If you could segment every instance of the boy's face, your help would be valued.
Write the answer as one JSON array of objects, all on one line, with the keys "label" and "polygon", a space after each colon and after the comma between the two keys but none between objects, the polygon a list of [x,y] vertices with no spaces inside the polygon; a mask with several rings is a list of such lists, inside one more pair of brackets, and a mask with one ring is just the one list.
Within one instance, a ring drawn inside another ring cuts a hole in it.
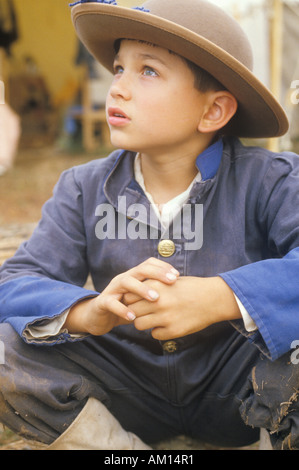
[{"label": "boy's face", "polygon": [[111,133],[112,144],[116,147],[153,155],[166,154],[181,152],[189,153],[200,150],[201,136],[198,127],[205,106],[206,96],[194,88],[194,75],[182,58],[163,48],[129,40],[122,40],[118,54],[115,58],[114,67],[115,75],[106,101],[107,118]]}]

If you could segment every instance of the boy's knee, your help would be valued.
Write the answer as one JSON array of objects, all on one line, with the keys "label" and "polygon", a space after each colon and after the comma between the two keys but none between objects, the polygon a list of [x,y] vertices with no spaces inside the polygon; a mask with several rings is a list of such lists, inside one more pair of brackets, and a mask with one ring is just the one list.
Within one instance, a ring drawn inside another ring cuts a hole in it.
[{"label": "boy's knee", "polygon": [[262,357],[261,359],[253,369],[246,385],[242,399],[242,404],[240,409],[242,417],[246,424],[255,427],[265,428],[270,431],[272,443],[277,450],[285,447],[287,441],[294,448],[299,449],[299,402],[298,398],[299,382],[299,365],[295,365],[291,363],[289,353],[272,362]]},{"label": "boy's knee", "polygon": [[83,407],[87,399],[88,390],[85,386],[84,378],[77,373],[68,372],[64,357],[55,352],[55,348],[34,346],[26,343],[22,339],[9,324],[0,324],[0,344],[2,348],[2,364],[0,360],[0,422],[15,432],[27,438],[40,440],[46,443],[51,443],[69,426]]}]

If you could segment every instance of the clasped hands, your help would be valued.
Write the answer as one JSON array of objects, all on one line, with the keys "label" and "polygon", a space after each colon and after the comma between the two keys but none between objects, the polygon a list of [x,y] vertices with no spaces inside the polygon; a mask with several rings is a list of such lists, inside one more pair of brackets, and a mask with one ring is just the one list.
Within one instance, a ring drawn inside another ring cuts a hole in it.
[{"label": "clasped hands", "polygon": [[219,277],[204,278],[200,277],[183,276],[167,262],[154,258],[150,258],[137,266],[113,278],[101,294],[96,297],[83,300],[71,308],[65,327],[72,333],[87,333],[95,335],[103,335],[116,326],[134,323],[137,330],[145,330],[150,329],[153,337],[158,340],[166,340],[180,337],[197,332],[218,321],[239,318],[240,313],[231,290],[225,282]]}]

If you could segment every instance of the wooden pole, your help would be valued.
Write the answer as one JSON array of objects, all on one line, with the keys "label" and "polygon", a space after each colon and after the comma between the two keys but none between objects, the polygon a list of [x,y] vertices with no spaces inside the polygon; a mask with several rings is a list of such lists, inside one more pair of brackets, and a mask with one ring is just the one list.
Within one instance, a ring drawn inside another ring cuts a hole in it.
[{"label": "wooden pole", "polygon": [[[274,95],[279,101],[281,95],[282,73],[282,62],[283,40],[283,0],[272,0],[272,13],[270,29],[270,69],[271,73],[270,77],[271,83],[271,90]],[[279,142],[278,138],[272,138],[274,139],[269,139],[268,148],[273,151],[279,151]]]}]

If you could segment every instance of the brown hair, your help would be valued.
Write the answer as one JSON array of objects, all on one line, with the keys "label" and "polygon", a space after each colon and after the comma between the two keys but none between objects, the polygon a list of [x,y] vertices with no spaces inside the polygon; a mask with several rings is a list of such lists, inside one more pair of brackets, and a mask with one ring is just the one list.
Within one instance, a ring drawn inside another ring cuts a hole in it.
[{"label": "brown hair", "polygon": [[220,91],[226,89],[220,82],[209,73],[194,63],[183,57],[182,58],[186,63],[189,68],[193,73],[194,77],[194,85],[197,90],[203,93],[210,91]]}]

